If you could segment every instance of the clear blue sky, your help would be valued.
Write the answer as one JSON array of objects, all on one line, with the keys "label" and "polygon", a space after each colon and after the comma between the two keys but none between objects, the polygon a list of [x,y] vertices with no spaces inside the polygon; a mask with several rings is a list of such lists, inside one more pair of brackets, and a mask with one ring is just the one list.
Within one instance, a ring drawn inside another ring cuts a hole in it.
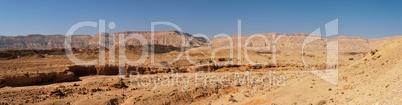
[{"label": "clear blue sky", "polygon": [[[232,35],[237,33],[237,20],[242,19],[242,34],[248,34],[278,32],[279,33],[309,33],[320,27],[323,28],[326,23],[337,18],[339,19],[339,35],[362,36],[368,38],[375,38],[396,35],[402,35],[402,2],[398,1],[383,1],[379,0],[375,1],[333,1],[329,2],[319,1],[256,1],[225,1],[221,0],[209,1],[202,0],[178,1],[123,1],[75,0],[71,1],[63,0],[39,0],[35,1],[5,0],[0,0],[0,35],[54,34],[65,34],[70,27],[74,24],[83,21],[97,21],[104,18],[108,22],[112,21],[116,23],[116,28],[107,32],[133,31],[140,30],[151,30],[151,22],[165,21],[174,23],[178,25],[186,32],[193,34],[199,33],[206,34],[211,36],[222,33]],[[88,34],[92,35],[98,32],[96,28],[82,28],[75,34]],[[167,27],[156,27],[161,30],[174,29]]]}]

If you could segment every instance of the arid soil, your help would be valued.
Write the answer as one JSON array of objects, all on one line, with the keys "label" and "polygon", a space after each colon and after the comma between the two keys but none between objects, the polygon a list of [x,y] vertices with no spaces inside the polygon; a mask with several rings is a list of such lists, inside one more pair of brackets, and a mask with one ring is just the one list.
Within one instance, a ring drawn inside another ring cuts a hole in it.
[{"label": "arid soil", "polygon": [[[226,46],[226,40],[222,38],[213,39],[210,47],[201,39],[196,39],[192,47],[178,47],[176,41],[166,40],[170,37],[161,37],[154,51],[145,51],[138,45],[127,46],[124,55],[131,61],[140,60],[142,54],[149,54],[143,64],[139,65],[129,64],[123,66],[126,73],[132,71],[132,74],[119,75],[119,64],[122,60],[117,58],[123,54],[117,53],[119,49],[106,48],[106,65],[84,65],[76,64],[66,56],[65,49],[47,47],[39,50],[25,49],[11,49],[0,51],[0,104],[59,104],[84,105],[89,104],[93,105],[100,104],[116,105],[120,104],[131,105],[170,105],[185,104],[204,105],[208,104],[215,105],[227,105],[231,104],[248,105],[309,104],[313,105],[334,104],[402,104],[402,65],[400,52],[402,51],[402,38],[396,37],[377,39],[368,39],[353,37],[341,37],[319,40],[305,46],[306,50],[302,52],[301,47],[306,34],[287,35],[277,42],[278,52],[272,52],[272,46],[267,47],[267,43],[252,39],[252,44],[244,44],[246,36],[241,37],[242,44],[254,48],[240,47],[235,43],[233,50],[220,48]],[[73,48],[73,55],[83,61],[99,61],[99,47],[91,48]],[[325,42],[338,41],[339,45],[339,51],[337,55],[338,65],[327,65],[327,53]],[[336,68],[338,75],[337,84],[332,84],[309,71],[313,68],[324,72],[328,68]],[[178,34],[168,31],[169,36],[173,36]],[[92,38],[90,43],[96,42],[96,38]],[[263,34],[267,36],[278,35],[280,34]],[[112,35],[126,34],[131,32],[125,33],[115,33]],[[152,66],[152,59],[157,64]],[[117,55],[109,56],[112,52]]]}]

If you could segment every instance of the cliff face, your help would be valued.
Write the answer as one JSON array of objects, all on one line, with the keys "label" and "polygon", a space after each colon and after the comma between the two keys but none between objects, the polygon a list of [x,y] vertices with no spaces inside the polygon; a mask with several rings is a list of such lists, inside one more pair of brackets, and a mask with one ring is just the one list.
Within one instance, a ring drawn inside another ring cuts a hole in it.
[{"label": "cliff face", "polygon": [[[0,50],[11,49],[45,49],[60,48],[64,48],[65,35],[28,35],[26,36],[0,36]],[[192,35],[185,33],[181,33],[177,31],[154,31],[154,44],[169,45],[179,47],[182,43],[182,35],[187,41]],[[89,35],[73,35],[71,39],[71,47],[76,48],[82,48],[95,47],[99,46],[99,41],[100,35],[98,34],[93,37]],[[117,45],[119,36],[126,36],[124,37],[132,36],[136,36],[138,34],[143,36],[146,40],[148,44],[152,44],[151,41],[151,31],[131,31],[127,32],[121,32],[110,34],[104,34],[107,44],[110,37],[114,37],[114,41]],[[201,46],[206,45],[206,40],[203,38],[199,38],[197,37],[186,43],[186,47],[195,46]],[[132,39],[127,42],[127,45],[139,45],[142,43],[136,39]]]},{"label": "cliff face", "polygon": [[[190,39],[193,36],[187,33],[181,33],[177,31],[155,31],[153,34],[154,37],[152,39],[152,32],[150,31],[130,31],[128,32],[120,32],[111,34],[105,33],[107,34],[103,34],[105,38],[105,45],[113,43],[109,43],[109,38],[114,38],[112,39],[114,43],[115,44],[119,44],[119,37],[129,38],[130,37],[135,37],[135,38],[129,39],[126,44],[127,45],[140,45],[144,43],[152,44],[169,45],[177,47],[185,47],[198,46],[202,46],[206,45],[206,39],[197,37]],[[99,46],[100,34],[96,34],[89,42],[90,47]],[[138,38],[142,36],[145,40],[141,41],[136,38]],[[184,38],[184,45],[186,46],[182,46],[183,42],[182,38]]]},{"label": "cliff face", "polygon": [[[25,36],[0,36],[0,50],[9,49],[46,49],[59,48],[63,48],[64,46],[65,36],[61,35],[29,35]],[[88,45],[88,40],[92,38],[91,37],[90,35],[74,35],[72,38],[71,46],[74,47],[87,47]]]},{"label": "cliff face", "polygon": [[[119,32],[110,34],[106,33],[101,35],[105,35],[105,45],[109,44],[109,38],[114,38],[113,41],[117,46],[119,43],[119,37],[123,36],[125,38],[142,36],[148,44],[157,44],[178,47],[208,46],[208,44],[204,38],[197,37],[191,38],[193,36],[185,32],[173,31],[154,31],[153,33],[150,31],[129,31],[127,32]],[[240,45],[252,47],[251,49],[257,51],[271,51],[273,41],[276,41],[276,48],[278,51],[285,50],[297,50],[301,51],[304,40],[310,35],[306,34],[283,34],[271,33],[269,34],[261,34],[253,38],[247,35],[240,36],[240,39],[236,35],[229,37],[232,39],[234,47],[238,45],[238,40],[242,40]],[[26,36],[0,36],[0,50],[11,49],[42,49],[63,48],[64,44],[65,36],[61,35],[28,35]],[[368,52],[372,48],[384,40],[391,39],[394,37],[379,39],[366,39],[359,37],[351,37],[343,36],[332,38],[322,38],[318,36],[310,36],[319,39],[305,45],[305,50],[324,51],[326,50],[327,42],[334,41],[338,41],[339,45],[339,51],[344,52]],[[93,36],[87,35],[76,35],[72,36],[71,45],[74,48],[80,48],[99,47],[100,33]],[[211,45],[217,47],[230,45],[228,38],[222,37],[224,38],[216,38],[211,41]],[[135,45],[133,46],[144,44],[137,39],[134,38],[127,41],[126,45]],[[183,42],[181,38],[185,38],[184,46],[182,46]],[[268,42],[263,41],[266,38]]]}]

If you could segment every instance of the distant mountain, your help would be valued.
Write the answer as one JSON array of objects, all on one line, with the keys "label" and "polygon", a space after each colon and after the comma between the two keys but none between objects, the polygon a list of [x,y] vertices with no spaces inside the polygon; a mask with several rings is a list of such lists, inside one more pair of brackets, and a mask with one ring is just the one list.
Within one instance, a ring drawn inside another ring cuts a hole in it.
[{"label": "distant mountain", "polygon": [[[373,47],[377,46],[381,42],[387,39],[367,39],[360,37],[355,37],[343,36],[332,38],[320,38],[322,37],[306,34],[286,34],[271,33],[267,34],[261,34],[252,38],[248,36],[243,35],[239,37],[236,35],[230,36],[234,46],[238,46],[238,40],[241,40],[241,46],[255,47],[250,50],[261,51],[272,51],[273,45],[272,43],[276,41],[276,45],[275,46],[277,51],[294,50],[301,51],[304,42],[306,38],[318,39],[312,42],[305,45],[304,50],[325,51],[327,48],[327,42],[338,41],[339,51],[342,52],[368,52]],[[221,46],[229,46],[229,39],[225,37],[219,37],[221,38],[216,38],[211,41],[212,46],[218,47]],[[264,40],[266,37],[267,41]],[[245,42],[248,41],[248,43]]]},{"label": "distant mountain", "polygon": [[[34,34],[36,35],[18,36],[0,36],[0,50],[11,49],[42,49],[63,48],[64,46],[64,42],[66,37],[63,35],[42,35]],[[186,33],[182,33],[178,31],[154,31],[154,44],[166,45],[177,46],[181,46],[182,41],[181,36],[182,34],[187,41],[192,35]],[[99,47],[99,42],[100,34],[96,34],[95,36],[85,35],[73,35],[71,41],[71,47],[76,48],[80,48]],[[126,37],[130,35],[141,34],[148,42],[148,44],[151,44],[151,31],[130,31],[128,32],[120,32],[114,33],[110,35],[107,33],[102,35],[106,36],[107,41],[109,37],[114,36],[116,42],[118,42],[118,35],[122,35]],[[197,37],[187,43],[186,45],[187,47],[196,46],[202,46],[206,44],[206,39]],[[127,42],[127,45],[140,45],[139,40],[132,39]]]},{"label": "distant mountain", "polygon": [[[0,36],[0,50],[9,49],[45,49],[60,48],[64,47],[64,42],[65,36],[61,35],[29,35],[25,36]],[[87,47],[88,43],[88,42],[92,37],[89,35],[73,35],[72,38],[71,46],[74,47]]]},{"label": "distant mountain", "polygon": [[[111,34],[106,33],[101,35],[104,35],[106,39],[105,38],[106,45],[108,42],[109,38],[114,38],[114,40],[115,44],[119,44],[119,36],[124,36],[124,38],[126,38],[130,36],[134,36],[142,35],[145,40],[146,40],[148,44],[171,45],[169,46],[182,47],[201,46],[207,45],[206,44],[206,39],[200,37],[196,37],[187,43],[183,44],[186,46],[182,46],[183,41],[182,40],[183,36],[185,40],[184,42],[187,42],[187,40],[189,40],[192,35],[187,33],[176,31],[154,31],[153,34],[153,39],[152,38],[152,32],[150,31],[130,31],[126,32],[119,32]],[[101,34],[96,34],[90,41],[89,39],[89,45],[90,47],[94,47],[99,46],[99,42]],[[128,40],[126,44],[129,45],[139,45],[143,44],[137,39],[133,38],[133,39]],[[153,43],[151,41],[153,40]]]},{"label": "distant mountain", "polygon": [[[244,46],[255,47],[249,49],[256,51],[266,52],[272,51],[272,43],[274,38],[278,38],[275,46],[277,51],[290,50],[296,50],[301,51],[303,43],[307,37],[319,39],[305,45],[305,50],[323,51],[326,50],[326,43],[332,41],[338,41],[339,45],[339,52],[368,52],[372,48],[376,46],[383,41],[395,38],[394,37],[390,37],[379,39],[367,39],[360,37],[341,36],[333,38],[322,38],[318,36],[314,36],[307,34],[287,34],[269,33],[267,34],[260,34],[260,36],[249,39],[250,36],[246,35],[240,36],[241,45]],[[11,49],[41,49],[64,48],[65,35],[45,35],[31,34],[33,35],[21,36],[0,36],[0,50]],[[153,44],[165,45],[169,46],[182,47],[207,46],[208,44],[205,38],[199,37],[194,37],[191,41],[187,41],[192,35],[184,32],[174,31],[154,31],[153,34],[154,35]],[[94,48],[99,47],[99,41],[101,34],[97,34],[93,36],[87,35],[73,35],[71,45],[74,48]],[[106,45],[112,43],[108,43],[110,38],[114,38],[115,45],[119,43],[119,36],[123,36],[126,38],[129,36],[142,35],[147,42],[147,44],[151,44],[152,36],[152,31],[128,31],[126,32],[118,32],[110,34],[108,33],[104,33]],[[216,38],[211,40],[211,45],[215,47],[225,46],[229,46],[230,44],[228,39],[224,37]],[[131,39],[127,41],[126,45],[142,45],[138,39]],[[234,46],[238,45],[238,35],[234,35],[229,38],[231,38]],[[185,46],[182,46],[182,35],[186,41]],[[268,42],[263,41],[266,38]],[[247,39],[249,42],[246,43]]]}]

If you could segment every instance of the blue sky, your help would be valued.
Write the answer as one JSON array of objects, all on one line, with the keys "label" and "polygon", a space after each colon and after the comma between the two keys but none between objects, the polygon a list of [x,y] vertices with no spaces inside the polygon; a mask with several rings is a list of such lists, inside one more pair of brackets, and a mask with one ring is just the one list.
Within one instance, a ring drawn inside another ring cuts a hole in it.
[{"label": "blue sky", "polygon": [[[151,30],[151,22],[157,22],[162,21],[169,22],[179,25],[183,31],[193,34],[201,33],[211,36],[222,33],[232,35],[237,33],[237,21],[239,18],[242,22],[242,34],[268,33],[272,32],[283,33],[310,33],[318,28],[323,28],[326,23],[339,18],[339,35],[360,36],[368,38],[377,38],[396,35],[402,35],[402,2],[398,1],[337,1],[250,1],[233,1],[213,0],[165,1],[158,1],[154,0],[146,1],[124,1],[74,0],[70,1],[54,0],[23,1],[11,0],[0,0],[0,35],[55,34],[66,34],[69,28],[76,23],[83,21],[99,21],[99,19],[104,19],[108,22],[116,22],[116,28],[112,30],[108,28],[107,32],[113,32],[147,30]],[[87,34],[92,35],[98,32],[96,28],[85,27],[77,31],[76,34]],[[161,30],[171,30],[175,28],[165,26],[157,26],[156,29]]]}]

